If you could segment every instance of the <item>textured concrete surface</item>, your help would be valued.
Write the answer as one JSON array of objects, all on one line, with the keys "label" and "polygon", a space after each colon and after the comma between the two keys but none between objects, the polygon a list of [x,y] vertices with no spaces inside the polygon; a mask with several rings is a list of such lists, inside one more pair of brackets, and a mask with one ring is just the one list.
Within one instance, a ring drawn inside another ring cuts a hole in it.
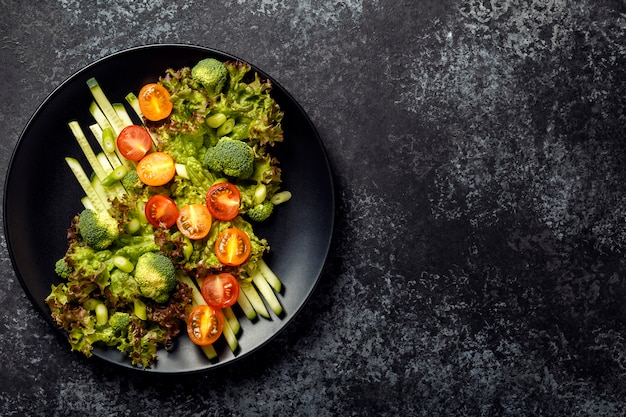
[{"label": "textured concrete surface", "polygon": [[626,267],[624,263],[626,203],[626,3],[622,0],[518,0],[332,1],[284,0],[93,2],[65,0],[43,2],[3,1],[0,22],[1,112],[0,160],[3,178],[19,134],[40,102],[65,78],[101,56],[129,47],[149,43],[193,43],[228,51],[263,68],[291,92],[316,123],[329,154],[337,186],[338,206],[336,235],[326,271],[308,306],[284,334],[249,360],[214,374],[161,379],[127,372],[72,354],[31,305],[13,272],[2,236],[0,302],[0,415],[7,416],[214,416],[333,416],[617,416],[626,415]]}]

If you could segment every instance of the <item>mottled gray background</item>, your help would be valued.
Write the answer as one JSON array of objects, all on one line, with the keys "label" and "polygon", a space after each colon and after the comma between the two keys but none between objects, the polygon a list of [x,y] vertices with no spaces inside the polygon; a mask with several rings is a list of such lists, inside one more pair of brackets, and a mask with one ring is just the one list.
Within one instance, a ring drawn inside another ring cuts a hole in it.
[{"label": "mottled gray background", "polygon": [[626,2],[622,0],[383,0],[317,1],[307,0],[157,1],[0,1],[0,161],[2,180],[19,135],[40,102],[67,77],[100,57],[128,47],[151,43],[192,43],[224,50],[260,66],[291,92],[313,119],[327,148],[336,183],[338,202],[336,235],[326,271],[309,304],[284,334],[249,360],[216,373],[179,378],[161,378],[126,372],[72,353],[29,302],[13,272],[3,236],[0,242],[0,416],[71,416],[335,416],[620,416],[626,414],[626,280],[623,253],[626,248],[626,143]]}]

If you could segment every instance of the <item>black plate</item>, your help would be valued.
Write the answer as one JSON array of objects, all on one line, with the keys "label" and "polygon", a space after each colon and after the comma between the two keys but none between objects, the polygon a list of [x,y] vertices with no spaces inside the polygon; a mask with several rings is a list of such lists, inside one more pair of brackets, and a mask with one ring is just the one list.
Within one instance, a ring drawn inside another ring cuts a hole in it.
[{"label": "black plate", "polygon": [[[86,80],[94,76],[112,102],[123,102],[127,92],[136,92],[143,84],[156,81],[167,68],[189,66],[206,57],[228,60],[238,58],[215,50],[191,45],[149,45],[122,51],[104,58],[79,71],[57,88],[39,107],[25,128],[12,156],[5,185],[4,226],[9,252],[18,277],[27,294],[52,327],[57,330],[44,300],[49,293],[51,284],[59,282],[53,271],[56,260],[63,256],[67,246],[66,231],[73,216],[82,209],[80,198],[83,193],[64,161],[65,156],[74,156],[88,167],[67,125],[70,120],[78,120],[85,132],[93,121],[87,109],[92,100]],[[320,278],[329,249],[334,221],[334,196],[332,178],[323,144],[313,124],[301,107],[287,91],[261,70],[252,66],[261,76],[273,82],[273,96],[285,113],[283,124],[286,141],[275,146],[274,153],[282,163],[284,188],[292,191],[293,199],[277,208],[275,216],[256,231],[268,240],[272,249],[266,261],[282,280],[285,288],[280,298],[286,313],[280,318],[260,319],[253,324],[238,311],[242,328],[239,353],[233,354],[223,342],[217,346],[219,357],[217,362],[210,363],[185,335],[179,338],[176,349],[172,352],[160,351],[156,365],[146,371],[164,373],[181,373],[207,370],[230,363],[251,353],[267,343],[289,324],[309,298]],[[131,367],[130,362],[113,348],[97,348],[94,352],[96,356],[121,366]]]}]

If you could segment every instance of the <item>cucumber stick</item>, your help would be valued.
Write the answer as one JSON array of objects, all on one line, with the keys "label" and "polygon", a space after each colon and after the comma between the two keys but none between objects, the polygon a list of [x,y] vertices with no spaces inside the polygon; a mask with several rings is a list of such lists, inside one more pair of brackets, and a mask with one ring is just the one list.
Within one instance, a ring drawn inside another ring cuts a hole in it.
[{"label": "cucumber stick", "polygon": [[282,289],[282,283],[278,277],[271,269],[266,263],[263,259],[260,259],[257,265],[259,271],[263,276],[271,287],[273,288],[276,293],[280,293]]},{"label": "cucumber stick", "polygon": [[92,185],[89,178],[76,158],[66,157],[66,162],[72,171],[78,182],[91,202],[94,208],[98,212],[107,212],[108,208],[105,202],[103,202],[100,196]]},{"label": "cucumber stick", "polygon": [[260,272],[253,274],[252,279],[258,290],[268,304],[271,310],[278,316],[282,314],[283,310],[282,305],[281,305],[272,288],[268,283],[264,276]]},{"label": "cucumber stick", "polygon": [[265,318],[270,319],[270,315],[262,299],[257,290],[250,281],[241,280],[240,283],[240,289],[252,306],[257,313],[261,316]]},{"label": "cucumber stick", "polygon": [[248,299],[246,295],[243,290],[241,290],[238,298],[237,303],[240,307],[246,316],[250,321],[254,321],[257,317],[257,313],[256,311]]},{"label": "cucumber stick", "polygon": [[102,112],[113,129],[117,136],[125,126],[124,123],[111,103],[103,91],[101,87],[95,78],[91,78],[87,80],[87,85],[91,91],[92,95]]},{"label": "cucumber stick", "polygon": [[239,332],[241,327],[240,323],[231,307],[227,307],[223,309],[222,310],[225,318],[233,332],[236,336]]},{"label": "cucumber stick", "polygon": [[224,337],[231,351],[234,352],[237,350],[238,346],[238,341],[236,336],[233,330],[230,326],[229,321],[225,320],[223,329],[222,334]]}]

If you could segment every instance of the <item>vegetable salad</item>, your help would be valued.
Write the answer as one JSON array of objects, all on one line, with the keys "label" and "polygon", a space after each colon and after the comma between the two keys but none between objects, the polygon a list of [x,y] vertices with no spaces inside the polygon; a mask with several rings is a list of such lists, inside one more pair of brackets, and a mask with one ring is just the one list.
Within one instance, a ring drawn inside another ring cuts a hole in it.
[{"label": "vegetable salad", "polygon": [[68,156],[65,161],[84,191],[83,208],[71,221],[67,234],[68,248],[54,266],[60,282],[52,287],[46,302],[56,323],[67,333],[71,348],[91,357],[94,345],[113,346],[127,355],[134,366],[149,368],[156,362],[159,348],[173,349],[178,336],[185,333],[212,360],[218,356],[213,344],[222,337],[233,352],[237,351],[240,325],[236,308],[252,321],[258,316],[270,318],[270,310],[279,317],[283,311],[279,299],[283,284],[262,258],[271,249],[267,240],[255,234],[253,225],[273,215],[276,206],[290,199],[290,193],[281,189],[281,171],[279,162],[270,152],[274,145],[283,140],[281,109],[271,96],[271,82],[262,79],[248,64],[236,61],[223,62],[208,57],[189,67],[168,70],[155,82],[143,86],[125,96],[126,104],[110,102],[98,81],[92,78],[86,83],[94,98],[89,110],[95,122],[88,127],[99,148],[95,149],[78,123],[71,120],[69,126],[89,165],[86,170],[75,157]]}]

